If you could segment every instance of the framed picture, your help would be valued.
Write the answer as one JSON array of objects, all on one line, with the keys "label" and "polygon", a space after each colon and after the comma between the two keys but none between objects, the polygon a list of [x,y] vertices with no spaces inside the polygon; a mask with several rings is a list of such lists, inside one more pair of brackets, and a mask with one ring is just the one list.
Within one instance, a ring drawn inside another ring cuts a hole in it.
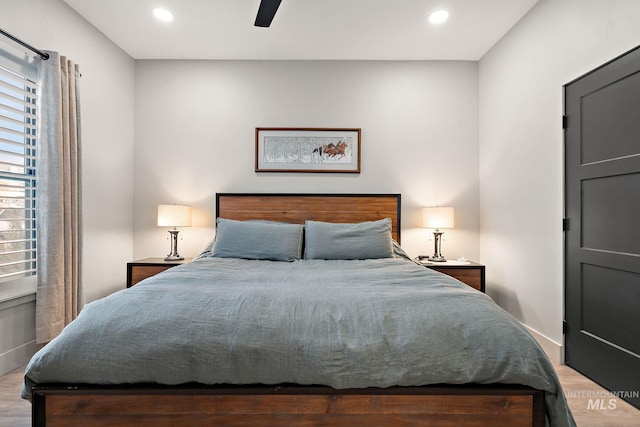
[{"label": "framed picture", "polygon": [[256,149],[255,172],[261,172],[356,173],[360,173],[361,128],[256,128]]}]

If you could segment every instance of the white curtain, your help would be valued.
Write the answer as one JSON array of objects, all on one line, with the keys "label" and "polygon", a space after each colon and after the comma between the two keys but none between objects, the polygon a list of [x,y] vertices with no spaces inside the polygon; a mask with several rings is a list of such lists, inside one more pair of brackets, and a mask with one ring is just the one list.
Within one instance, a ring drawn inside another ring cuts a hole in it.
[{"label": "white curtain", "polygon": [[63,328],[77,316],[81,303],[81,226],[80,111],[78,86],[80,74],[76,64],[55,52],[49,52],[50,59],[37,61],[40,84],[40,122],[37,155],[36,179],[37,244],[36,342],[45,344],[59,334]]}]

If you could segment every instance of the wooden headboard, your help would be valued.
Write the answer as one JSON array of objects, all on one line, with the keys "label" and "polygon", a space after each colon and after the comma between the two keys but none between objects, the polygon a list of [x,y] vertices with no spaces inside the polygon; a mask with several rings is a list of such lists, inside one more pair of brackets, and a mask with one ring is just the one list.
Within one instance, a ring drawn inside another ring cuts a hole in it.
[{"label": "wooden headboard", "polygon": [[340,223],[348,223],[379,220],[385,218],[391,218],[392,224],[392,236],[400,244],[400,220],[401,198],[400,194],[302,194],[262,193],[216,193],[216,217],[239,220],[248,220],[255,219],[296,223],[304,223],[307,219],[311,220]]}]

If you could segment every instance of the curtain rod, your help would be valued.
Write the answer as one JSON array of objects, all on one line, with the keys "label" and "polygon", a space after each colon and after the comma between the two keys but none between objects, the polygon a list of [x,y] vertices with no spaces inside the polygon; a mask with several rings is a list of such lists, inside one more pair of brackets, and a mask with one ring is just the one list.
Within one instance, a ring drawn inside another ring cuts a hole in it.
[{"label": "curtain rod", "polygon": [[39,55],[43,60],[48,60],[50,55],[45,52],[39,50],[26,43],[12,35],[8,33],[0,28],[0,34],[1,34],[26,48]]}]

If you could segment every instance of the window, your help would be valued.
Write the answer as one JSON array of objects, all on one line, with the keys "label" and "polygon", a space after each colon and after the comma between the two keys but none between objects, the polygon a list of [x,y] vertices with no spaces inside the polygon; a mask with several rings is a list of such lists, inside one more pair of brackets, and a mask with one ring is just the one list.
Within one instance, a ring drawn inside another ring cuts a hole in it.
[{"label": "window", "polygon": [[0,64],[0,283],[36,275],[36,225],[35,208],[36,186],[36,132],[37,110],[36,106],[37,86],[31,79]]}]

